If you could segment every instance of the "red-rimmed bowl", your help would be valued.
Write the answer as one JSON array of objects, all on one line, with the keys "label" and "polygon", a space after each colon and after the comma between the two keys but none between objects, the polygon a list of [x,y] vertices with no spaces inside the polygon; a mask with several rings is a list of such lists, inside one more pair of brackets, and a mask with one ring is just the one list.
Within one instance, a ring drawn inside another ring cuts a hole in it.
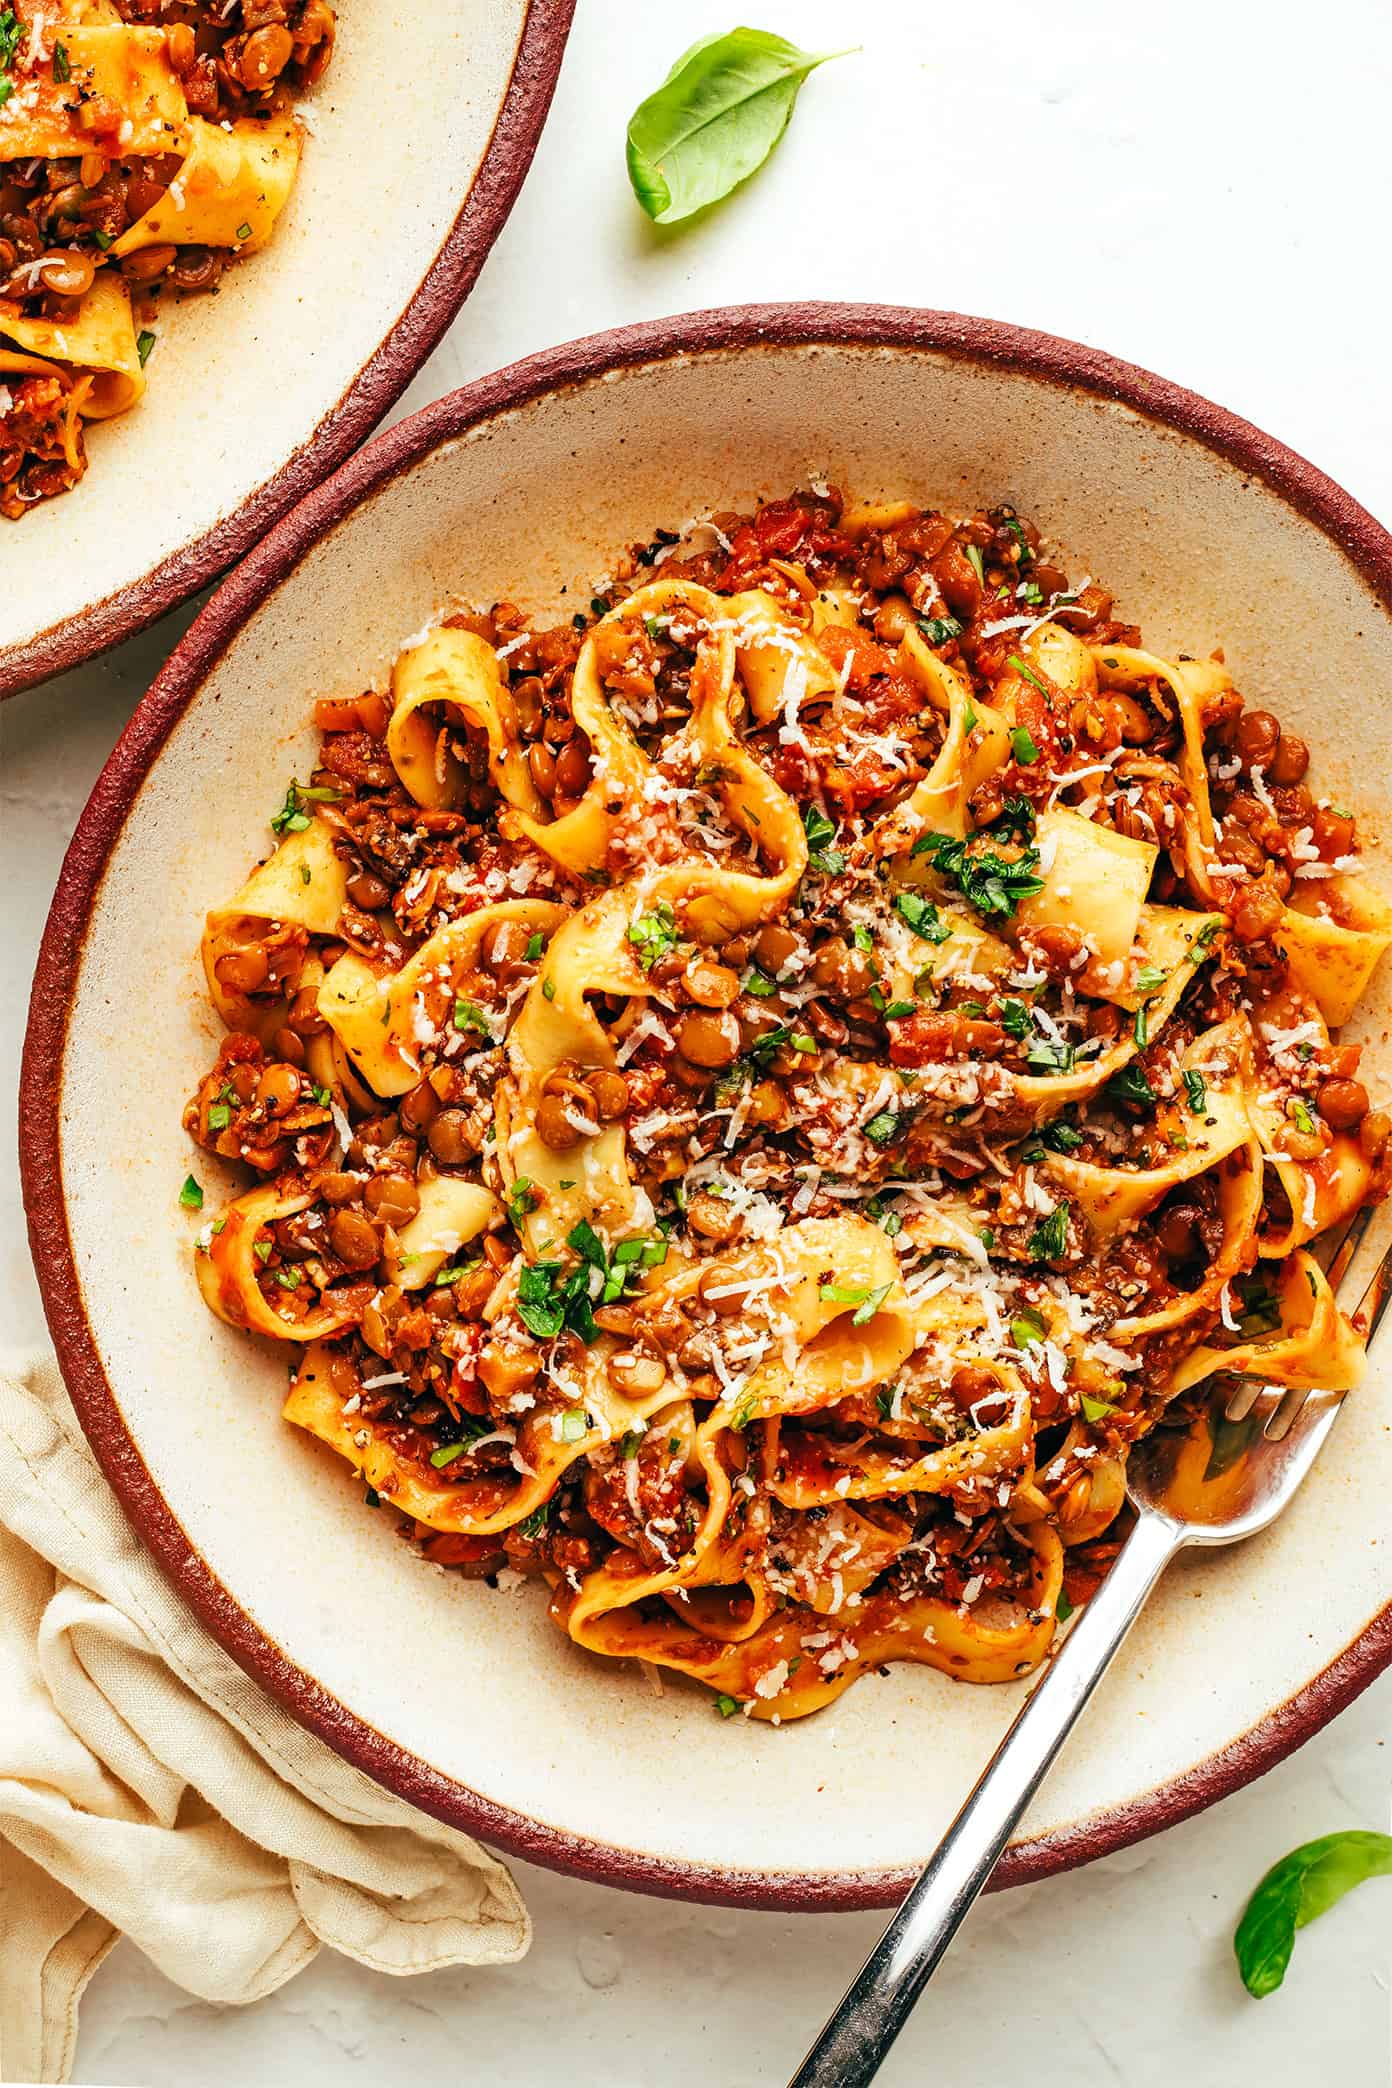
[{"label": "red-rimmed bowl", "polygon": [[228,568],[309,490],[347,458],[400,396],[460,309],[506,219],[531,161],[558,75],[576,0],[453,0],[449,7],[384,8],[370,0],[337,0],[339,35],[332,66],[301,108],[311,128],[294,191],[269,246],[228,273],[215,297],[190,298],[161,324],[145,400],[131,413],[89,429],[89,471],[76,490],[0,527],[0,698],[73,666],[133,634]]},{"label": "red-rimmed bowl", "polygon": [[[308,698],[362,689],[441,601],[509,597],[561,614],[632,538],[824,474],[866,496],[901,494],[963,508],[1009,498],[1040,522],[1077,574],[1103,575],[1158,649],[1201,653],[1222,642],[1240,685],[1311,739],[1321,785],[1357,804],[1376,843],[1392,759],[1392,539],[1340,489],[1272,438],[1167,382],[1073,344],[952,314],[803,305],[700,314],[610,334],[529,360],[441,401],[371,444],[270,533],[217,593],[140,707],[96,786],[65,864],[38,967],[26,1054],[23,1155],[32,1244],[55,1341],[80,1416],[134,1524],[197,1612],[242,1664],[335,1748],[430,1811],[536,1861],[625,1886],[718,1901],[832,1909],[892,1901],[917,1869],[1015,1709],[1016,1688],[971,1689],[907,1667],[862,1682],[821,1716],[781,1730],[715,1718],[706,1695],[581,1655],[546,1622],[539,1590],[499,1594],[423,1566],[329,1459],[278,1420],[286,1364],[208,1317],[191,1280],[191,1219],[175,1203],[191,1158],[179,1111],[215,1041],[196,958],[203,911],[234,889],[311,738]],[[1059,1870],[1143,1837],[1257,1776],[1324,1723],[1392,1658],[1392,1580],[1385,1523],[1392,1467],[1386,1368],[1374,1367],[1290,1514],[1239,1552],[1172,1571],[1000,1869],[1001,1883]],[[1380,1011],[1367,1025],[1375,1068],[1388,1056]]]}]

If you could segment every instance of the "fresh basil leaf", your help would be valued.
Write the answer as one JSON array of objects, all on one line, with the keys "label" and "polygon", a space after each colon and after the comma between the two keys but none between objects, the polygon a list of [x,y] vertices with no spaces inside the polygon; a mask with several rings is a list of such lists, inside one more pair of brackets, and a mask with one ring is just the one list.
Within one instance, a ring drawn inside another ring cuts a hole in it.
[{"label": "fresh basil leaf", "polygon": [[1369,1878],[1392,1874],[1392,1836],[1368,1830],[1346,1830],[1321,1837],[1295,1848],[1264,1875],[1248,1903],[1234,1935],[1234,1951],[1244,1985],[1255,1998],[1263,1998],[1281,1985],[1292,1953],[1296,1931],[1332,1907],[1351,1888]]},{"label": "fresh basil leaf", "polygon": [[658,89],[639,105],[628,122],[626,154],[629,179],[638,203],[655,223],[672,224],[725,197],[764,163],[786,128],[803,81],[820,64],[845,52],[808,53],[770,32],[741,27],[702,39],[680,56]]}]

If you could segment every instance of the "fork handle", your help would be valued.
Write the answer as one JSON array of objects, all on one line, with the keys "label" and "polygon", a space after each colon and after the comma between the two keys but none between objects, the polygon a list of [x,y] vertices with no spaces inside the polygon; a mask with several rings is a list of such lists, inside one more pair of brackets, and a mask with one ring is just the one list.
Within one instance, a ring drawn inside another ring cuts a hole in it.
[{"label": "fork handle", "polygon": [[1180,1542],[1178,1529],[1162,1517],[1143,1513],[1107,1575],[1027,1699],[937,1849],[789,2084],[789,2088],[863,2088],[877,2073],[924,1986],[991,1873],[1010,1836]]}]

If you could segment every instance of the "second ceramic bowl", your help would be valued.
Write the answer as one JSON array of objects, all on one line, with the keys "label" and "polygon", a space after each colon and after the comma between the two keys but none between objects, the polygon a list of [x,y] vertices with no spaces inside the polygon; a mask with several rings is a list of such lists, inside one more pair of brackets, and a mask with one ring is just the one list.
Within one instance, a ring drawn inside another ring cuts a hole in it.
[{"label": "second ceramic bowl", "polygon": [[403,391],[462,305],[517,195],[548,111],[576,0],[454,0],[450,8],[386,8],[361,0],[335,0],[340,27],[332,65],[300,111],[311,128],[295,188],[270,245],[231,270],[215,296],[188,299],[162,322],[147,395],[134,411],[89,430],[90,469],[76,490],[0,527],[0,698],[73,666],[133,633],[216,577],[357,446]]}]

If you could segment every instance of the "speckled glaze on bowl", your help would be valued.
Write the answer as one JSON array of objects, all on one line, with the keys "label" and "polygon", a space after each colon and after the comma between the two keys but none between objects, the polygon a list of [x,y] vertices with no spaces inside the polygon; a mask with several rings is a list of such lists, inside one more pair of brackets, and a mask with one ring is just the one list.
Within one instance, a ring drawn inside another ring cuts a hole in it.
[{"label": "speckled glaze on bowl", "polygon": [[[191,1157],[179,1111],[215,1041],[196,959],[203,910],[234,888],[292,771],[309,757],[308,697],[362,689],[441,600],[509,597],[561,614],[633,537],[824,474],[866,495],[903,494],[964,508],[1008,498],[1038,520],[1080,573],[1103,575],[1158,649],[1204,652],[1221,641],[1240,685],[1311,738],[1322,784],[1363,808],[1375,844],[1392,761],[1392,539],[1323,475],[1248,425],[1163,381],[1069,343],[948,314],[811,306],[700,314],[608,335],[528,361],[438,403],[373,443],[272,533],[217,594],[149,693],[99,781],[71,848],[42,950],[27,1045],[24,1159],[33,1248],[62,1365],[84,1424],[133,1521],[194,1607],[243,1665],[341,1752],[430,1811],[534,1860],[620,1885],[717,1901],[823,1909],[889,1902],[919,1866],[1016,1708],[1016,1688],[972,1689],[908,1667],[863,1682],[820,1716],[781,1730],[713,1717],[709,1697],[677,1682],[656,1697],[636,1669],[585,1657],[545,1621],[540,1590],[501,1595],[422,1565],[328,1456],[279,1421],[286,1361],[208,1317],[189,1274],[193,1220],[174,1201]],[[1172,1570],[998,1873],[1003,1884],[1058,1870],[1141,1838],[1258,1775],[1327,1720],[1392,1658],[1392,1582],[1385,1505],[1392,1488],[1387,1365],[1353,1399],[1305,1492],[1279,1527],[1233,1554]],[[1388,1062],[1379,1008],[1369,1026],[1379,1074]],[[1331,689],[1363,698],[1330,710]]]},{"label": "speckled glaze on bowl", "polygon": [[145,400],[125,417],[88,428],[89,473],[73,492],[0,527],[0,698],[73,666],[134,633],[224,571],[317,483],[346,459],[398,398],[460,309],[517,195],[545,121],[576,0],[453,0],[447,7],[336,0],[340,34],[331,68],[301,109],[312,128],[295,188],[270,245],[229,272],[216,295],[188,299],[161,324]]}]

